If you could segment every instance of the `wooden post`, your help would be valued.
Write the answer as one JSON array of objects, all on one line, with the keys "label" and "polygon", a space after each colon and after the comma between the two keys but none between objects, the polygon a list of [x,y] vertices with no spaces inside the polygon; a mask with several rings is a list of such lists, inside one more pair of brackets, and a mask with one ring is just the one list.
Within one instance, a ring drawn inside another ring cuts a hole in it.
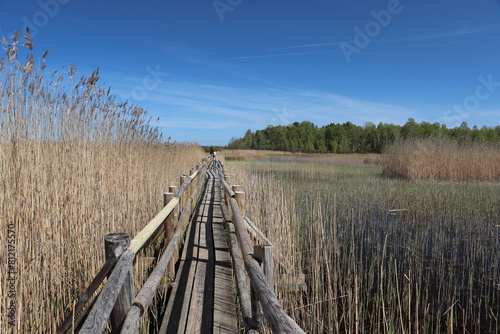
[{"label": "wooden post", "polygon": [[245,192],[241,191],[235,191],[233,190],[235,194],[235,198],[238,204],[241,214],[242,217],[245,217],[246,212],[245,211]]},{"label": "wooden post", "polygon": [[[178,222],[178,216],[179,208],[177,205],[174,210],[170,213],[165,222],[165,236],[164,234],[166,246],[171,240]],[[175,277],[175,264],[178,258],[178,248],[176,247],[172,258],[167,265],[167,277],[171,278]],[[164,194],[164,201],[165,205],[174,197],[175,193],[173,192],[169,192]],[[176,187],[171,186],[168,190],[175,190]]]},{"label": "wooden post", "polygon": [[[185,203],[187,203],[187,200],[190,198],[191,194],[191,190],[190,192],[191,186],[193,182],[191,180],[191,182],[185,189]],[[190,175],[186,175],[186,181],[187,181]]]},{"label": "wooden post", "polygon": [[[189,196],[191,197],[196,191],[197,186],[198,184],[198,180],[200,180],[201,176],[200,178],[201,173],[198,173],[191,181],[191,183],[189,187]],[[196,204],[196,200],[193,200],[191,203],[191,210],[193,210],[195,208]],[[191,175],[197,171],[197,169],[193,169],[190,171],[190,175]]]},{"label": "wooden post", "polygon": [[[274,271],[273,250],[273,246],[268,244],[269,245],[254,245],[254,255],[258,262],[259,261],[270,287],[274,290]],[[258,299],[258,295],[253,286],[252,288],[251,294],[252,298],[252,311],[253,319],[258,323],[261,330],[263,325],[262,323],[264,319],[262,307]]]},{"label": "wooden post", "polygon": [[[252,319],[254,320],[258,327],[259,332],[262,333],[263,331],[263,322],[264,318],[262,306],[259,301],[258,294],[254,286],[250,284],[251,288],[251,297],[252,303],[251,301],[252,309]],[[260,250],[258,245],[254,245],[254,255],[259,262],[260,260],[256,253]]]},{"label": "wooden post", "polygon": [[[236,191],[240,191],[241,189],[241,185],[231,185],[230,187],[234,194],[234,196],[235,200],[237,195],[235,193]],[[245,217],[245,215],[243,211],[241,211],[241,207],[240,202],[239,203],[237,199],[238,205],[238,206],[240,209],[242,216],[243,217]]]},{"label": "wooden post", "polygon": [[[167,217],[165,220],[165,233],[164,237],[167,245],[170,240],[173,234],[176,224],[175,220],[176,216],[176,210],[173,210]],[[164,206],[165,206],[173,199],[175,194],[171,192],[167,192],[165,193],[164,194]]]},{"label": "wooden post", "polygon": [[263,333],[263,321],[264,317],[263,314],[263,310],[258,298],[258,294],[254,287],[251,285],[251,300],[252,318],[254,326],[258,327],[259,333]]},{"label": "wooden post", "polygon": [[267,245],[254,245],[254,253],[255,257],[261,261],[261,267],[262,267],[267,280],[271,288],[274,290],[274,257],[273,259],[274,247],[268,243]]},{"label": "wooden post", "polygon": [[169,190],[168,191],[169,193],[173,193],[175,195],[177,192],[179,187],[177,186],[169,186]]},{"label": "wooden post", "polygon": [[180,178],[180,183],[179,187],[183,185],[187,179],[187,176],[185,175],[181,175]]},{"label": "wooden post", "polygon": [[[224,188],[224,200],[227,208],[228,206],[229,208],[229,196],[226,190]],[[229,185],[230,184],[229,181],[230,176],[228,175],[226,175],[222,174],[225,182]]]},{"label": "wooden post", "polygon": [[[192,193],[193,193],[195,185],[195,181],[196,177],[193,179],[192,179],[190,184],[188,188],[189,190],[189,195],[190,197]],[[196,169],[191,169],[189,173],[189,176],[193,175],[195,173]]]},{"label": "wooden post", "polygon": [[[180,205],[181,209],[183,208],[185,204],[188,197],[189,197],[186,193],[186,191],[185,190],[180,199]],[[180,175],[180,183],[179,187],[180,187],[186,182],[187,178],[187,176],[186,175],[182,175],[181,177]]]},{"label": "wooden post", "polygon": [[[125,282],[120,291],[117,298],[110,317],[111,321],[112,331],[114,333],[118,333],[123,322],[135,296],[135,291],[134,287],[133,276],[130,271],[125,278]],[[127,248],[130,245],[131,239],[130,235],[123,233],[112,233],[105,236],[104,240],[105,244],[105,251],[106,259],[113,257],[118,258]],[[130,270],[133,271],[133,265]]]}]

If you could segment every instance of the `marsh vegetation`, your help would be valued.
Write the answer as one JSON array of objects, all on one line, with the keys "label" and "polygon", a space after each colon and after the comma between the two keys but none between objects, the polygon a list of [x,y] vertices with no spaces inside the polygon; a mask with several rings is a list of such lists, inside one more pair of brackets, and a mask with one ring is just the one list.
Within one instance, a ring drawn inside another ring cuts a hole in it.
[{"label": "marsh vegetation", "polygon": [[[275,274],[277,291],[288,312],[309,333],[492,333],[500,331],[500,245],[499,241],[500,219],[500,183],[496,181],[419,180],[415,181],[388,177],[382,167],[340,166],[310,157],[308,162],[229,162],[228,167],[234,182],[243,184],[247,194],[247,215],[273,240],[280,264]],[[296,289],[296,275],[305,274],[307,290]]]},{"label": "marsh vegetation", "polygon": [[[0,62],[0,210],[2,225],[0,237],[0,260],[2,266],[0,273],[1,333],[54,333],[64,316],[73,306],[105,261],[103,236],[113,232],[124,232],[134,235],[159,211],[163,203],[163,193],[171,184],[178,184],[178,177],[194,166],[205,155],[197,145],[166,142],[161,136],[159,129],[151,123],[145,110],[137,106],[117,101],[110,91],[100,86],[98,70],[87,77],[76,78],[76,67],[68,66],[51,73],[46,73],[46,52],[36,62],[29,33],[22,44],[19,34],[10,41],[2,40],[6,52]],[[10,324],[5,312],[13,301],[15,307],[14,324]],[[8,281],[8,264],[15,272],[14,280]],[[7,237],[12,248],[7,248]],[[12,290],[4,289],[12,284]]]}]

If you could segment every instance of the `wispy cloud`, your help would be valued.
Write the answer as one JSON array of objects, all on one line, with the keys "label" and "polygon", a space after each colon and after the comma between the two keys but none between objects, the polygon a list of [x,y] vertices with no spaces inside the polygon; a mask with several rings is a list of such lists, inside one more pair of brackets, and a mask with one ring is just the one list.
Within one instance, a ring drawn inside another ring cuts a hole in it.
[{"label": "wispy cloud", "polygon": [[[229,58],[227,59],[248,59],[269,58],[279,57],[290,56],[294,56],[310,54],[327,53],[340,52],[337,50],[318,50],[314,51],[298,52],[270,54],[265,55],[245,56],[241,56]],[[313,47],[311,46],[300,46],[296,47],[293,48],[302,48]],[[332,43],[327,43],[330,44]]]},{"label": "wispy cloud", "polygon": [[467,35],[486,33],[500,31],[500,24],[495,24],[491,25],[487,25],[474,27],[467,27],[462,29],[456,30],[447,31],[431,33],[422,35],[406,36],[400,38],[394,39],[383,40],[383,39],[373,42],[378,43],[388,43],[407,42],[423,40],[428,40],[441,39],[460,36]]},{"label": "wispy cloud", "polygon": [[169,128],[176,128],[196,130],[223,130],[229,128],[240,125],[236,122],[232,121],[221,121],[207,120],[200,122],[192,118],[172,117],[162,117],[157,124],[162,127]]},{"label": "wispy cloud", "polygon": [[395,105],[370,102],[317,90],[298,88],[254,87],[230,87],[182,82],[168,82],[160,89],[151,93],[148,98],[149,108],[154,117],[160,117],[160,125],[165,127],[174,133],[180,129],[189,130],[193,138],[214,136],[216,132],[224,131],[226,140],[234,136],[242,136],[246,129],[256,130],[264,128],[268,125],[286,125],[298,121],[309,120],[320,126],[335,122],[341,123],[350,121],[361,125],[368,121],[377,122],[403,123],[410,117],[416,117],[417,111]]},{"label": "wispy cloud", "polygon": [[299,49],[303,48],[322,47],[338,46],[343,42],[327,42],[325,43],[320,43],[308,44],[293,46],[276,48],[270,49],[273,50],[280,50]]},{"label": "wispy cloud", "polygon": [[82,25],[89,27],[93,27],[97,25],[97,23],[98,22],[85,19],[71,15],[66,15],[66,14],[62,16],[63,19],[73,24],[77,24]]},{"label": "wispy cloud", "polygon": [[[158,88],[148,93],[147,99],[141,102],[154,118],[160,117],[158,125],[164,128],[166,134],[176,140],[194,141],[204,144],[226,145],[231,137],[241,137],[247,129],[262,129],[269,125],[285,125],[306,120],[321,126],[331,123],[343,123],[349,121],[362,126],[365,122],[403,124],[411,117],[419,121],[443,121],[439,118],[444,112],[435,108],[433,113],[430,108],[424,111],[408,106],[377,102],[306,87],[269,85],[249,86],[230,86],[183,81],[169,77]],[[488,120],[500,114],[497,110],[484,110],[477,112],[471,122],[485,124],[489,124]],[[121,78],[119,91],[127,91],[134,82],[132,78]]]},{"label": "wispy cloud", "polygon": [[[406,43],[407,42],[422,41],[444,39],[467,35],[478,34],[500,31],[500,24],[490,24],[492,25],[487,25],[472,27],[466,27],[462,29],[438,32],[434,32],[422,35],[402,36],[398,38],[386,39],[377,39],[372,41],[373,44]],[[339,52],[338,48],[341,44],[350,41],[331,41],[333,42],[315,43],[311,43],[292,46],[288,46],[270,49],[269,51],[289,50],[306,49],[310,49],[310,51],[279,53],[271,53],[260,55],[239,56],[230,58],[228,59],[249,59],[270,58],[281,57],[298,56],[308,54],[315,54]]]}]

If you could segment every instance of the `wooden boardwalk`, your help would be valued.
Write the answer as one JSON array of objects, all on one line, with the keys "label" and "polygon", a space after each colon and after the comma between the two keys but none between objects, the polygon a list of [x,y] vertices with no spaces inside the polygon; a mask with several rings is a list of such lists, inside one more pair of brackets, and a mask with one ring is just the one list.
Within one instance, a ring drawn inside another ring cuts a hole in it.
[{"label": "wooden boardwalk", "polygon": [[232,263],[225,231],[221,205],[221,184],[216,172],[208,169],[205,187],[201,199],[194,213],[192,221],[186,235],[186,240],[174,283],[160,331],[160,333],[238,333],[237,326],[235,288],[233,284]]},{"label": "wooden boardwalk", "polygon": [[[273,333],[305,333],[285,312],[274,291],[274,261],[272,244],[244,215],[244,192],[236,191],[226,182],[222,164],[218,160],[207,157],[190,174],[181,176],[181,186],[169,186],[169,192],[164,194],[165,207],[133,238],[125,233],[112,233],[105,236],[107,260],[93,280],[57,329],[58,334],[74,332],[85,334],[102,333],[109,324],[113,332],[133,334],[152,330],[159,333],[238,333],[244,330],[249,334],[255,334],[270,328]],[[135,271],[134,262],[144,249],[156,243],[161,237],[167,241],[161,256],[138,291],[134,284]],[[161,321],[160,330],[150,328],[147,319],[155,315],[154,301],[165,275],[172,275],[174,261],[176,265],[175,281],[167,292],[167,305],[163,316],[154,322]],[[107,276],[106,282],[94,298],[89,300],[103,283]],[[249,230],[255,238],[250,239]],[[182,248],[180,260],[177,255]],[[250,295],[250,282],[253,290]],[[90,305],[84,310],[85,303]],[[232,212],[229,218],[228,209]]]}]

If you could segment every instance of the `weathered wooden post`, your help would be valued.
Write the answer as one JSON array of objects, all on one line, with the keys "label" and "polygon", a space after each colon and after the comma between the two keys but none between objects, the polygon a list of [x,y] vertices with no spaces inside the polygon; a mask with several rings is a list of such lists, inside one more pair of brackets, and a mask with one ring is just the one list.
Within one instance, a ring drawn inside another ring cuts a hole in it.
[{"label": "weathered wooden post", "polygon": [[[185,198],[185,202],[186,204],[189,199],[191,195],[191,187],[192,181],[185,189],[185,194],[186,194]],[[186,181],[187,181],[191,174],[187,175],[186,176]]]},{"label": "weathered wooden post", "polygon": [[[189,187],[189,194],[191,195],[193,193],[194,189],[195,180],[197,178],[192,179],[190,184]],[[189,174],[189,176],[191,176],[195,173],[196,169],[190,169]]]},{"label": "weathered wooden post", "polygon": [[235,195],[235,200],[237,201],[239,209],[240,209],[241,215],[244,218],[246,214],[245,209],[245,192],[241,191],[235,191],[234,188],[236,186],[231,186],[233,187],[233,191]]},{"label": "weathered wooden post", "polygon": [[[235,193],[236,191],[240,191],[242,187],[240,186],[242,185],[231,185],[231,187],[230,187],[234,194],[234,198],[236,199],[236,195]],[[240,209],[242,216],[243,218],[244,216],[244,214],[242,210],[241,212],[241,208],[240,201],[239,203],[237,199],[238,205],[238,206]]]},{"label": "weathered wooden post", "polygon": [[[175,219],[176,217],[175,210],[169,214],[165,220],[165,239],[167,244],[169,242],[171,238],[176,225]],[[175,193],[171,192],[168,192],[164,193],[164,206],[165,206],[174,198],[175,194]]]},{"label": "weathered wooden post", "polygon": [[[186,192],[187,191],[184,191],[180,199],[180,205],[181,211],[184,206],[188,197],[189,197]],[[181,186],[186,182],[187,178],[187,176],[185,175],[181,175],[180,178],[180,183],[179,187],[183,187]]]},{"label": "weathered wooden post", "polygon": [[169,186],[168,192],[171,193],[173,193],[175,195],[177,192],[179,187],[177,186]]},{"label": "weathered wooden post", "polygon": [[180,176],[180,183],[179,187],[183,185],[187,179],[187,176],[183,174],[183,175]]},{"label": "weathered wooden post", "polygon": [[[174,233],[174,231],[178,223],[178,215],[179,209],[178,204],[174,210],[170,213],[166,219],[165,224],[165,232],[164,236],[165,240],[165,244],[168,245]],[[167,265],[167,278],[175,277],[175,264],[178,258],[178,250],[176,247],[174,254],[172,258]],[[175,197],[175,192],[170,192],[170,190],[174,190],[178,188],[174,186],[169,186],[169,192],[164,193],[164,204],[165,206]]]},{"label": "weathered wooden post", "polygon": [[[135,293],[133,278],[133,266],[131,266],[130,271],[125,278],[125,282],[120,291],[117,298],[110,317],[112,329],[112,333],[119,333],[122,322],[125,318],[127,313],[131,306]],[[105,253],[106,259],[113,257],[119,258],[122,253],[127,249],[131,241],[130,235],[125,233],[112,233],[105,236],[104,240],[105,246]]]},{"label": "weathered wooden post", "polygon": [[[274,271],[273,250],[273,246],[268,244],[269,245],[254,245],[254,257],[259,263],[262,268],[270,287],[274,290]],[[262,331],[264,318],[262,307],[258,299],[258,295],[253,286],[252,287],[251,291],[252,307],[252,317],[259,325],[260,330]]]},{"label": "weathered wooden post", "polygon": [[274,251],[274,247],[269,244],[264,245],[254,245],[254,253],[255,257],[261,261],[261,266],[268,282],[270,286],[274,291],[274,256],[273,258]]},{"label": "weathered wooden post", "polygon": [[[200,174],[197,174],[191,181],[191,183],[189,187],[189,192],[190,196],[195,192],[198,182],[200,179]],[[196,200],[192,200],[194,201],[191,201],[191,210],[193,210],[195,208],[196,204]],[[191,169],[190,171],[190,175],[192,175],[198,170],[196,169]]]},{"label": "weathered wooden post", "polygon": [[258,294],[253,286],[250,283],[251,289],[251,300],[252,318],[255,323],[258,327],[259,329],[259,333],[263,333],[263,321],[264,319],[263,310],[258,298]]},{"label": "weathered wooden post", "polygon": [[[225,189],[225,187],[223,191],[224,193],[224,199],[226,207],[230,208],[229,207],[229,196]],[[223,173],[224,182],[226,182],[229,186],[230,184],[230,176]]]}]

